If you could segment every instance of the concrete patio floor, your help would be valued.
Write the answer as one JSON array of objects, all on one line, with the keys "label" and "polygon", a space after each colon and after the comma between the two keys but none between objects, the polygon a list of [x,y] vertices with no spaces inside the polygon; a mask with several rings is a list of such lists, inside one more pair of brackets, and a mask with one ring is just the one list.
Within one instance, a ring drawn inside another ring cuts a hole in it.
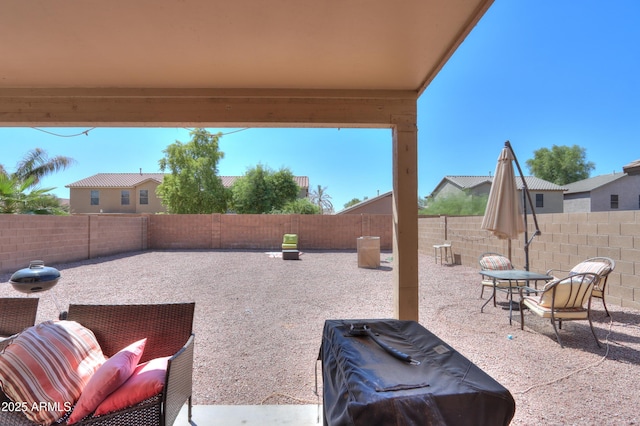
[{"label": "concrete patio floor", "polygon": [[194,406],[192,410],[192,422],[188,423],[187,407],[185,404],[174,424],[178,426],[188,425],[197,426],[274,426],[279,425],[302,426],[317,426],[323,424],[322,405],[202,405]]}]

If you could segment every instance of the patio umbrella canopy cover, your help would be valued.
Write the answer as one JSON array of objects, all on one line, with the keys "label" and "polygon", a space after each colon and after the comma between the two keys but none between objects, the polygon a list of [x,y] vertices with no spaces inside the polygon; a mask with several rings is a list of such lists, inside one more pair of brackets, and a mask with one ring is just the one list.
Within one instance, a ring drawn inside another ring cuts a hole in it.
[{"label": "patio umbrella canopy cover", "polygon": [[494,235],[500,239],[514,239],[525,230],[522,209],[520,204],[513,165],[514,157],[510,149],[506,147],[501,151],[496,168],[481,228],[491,231]]}]

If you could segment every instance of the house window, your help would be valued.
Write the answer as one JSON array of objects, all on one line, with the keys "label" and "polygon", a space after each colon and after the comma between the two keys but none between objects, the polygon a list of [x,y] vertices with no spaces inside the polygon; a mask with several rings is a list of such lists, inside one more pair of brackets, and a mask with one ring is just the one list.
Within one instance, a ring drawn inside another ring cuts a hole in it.
[{"label": "house window", "polygon": [[130,192],[127,190],[122,190],[121,193],[121,205],[129,205],[130,203]]},{"label": "house window", "polygon": [[613,209],[618,209],[618,195],[616,194],[611,194],[610,199],[610,208]]},{"label": "house window", "polygon": [[148,196],[148,190],[144,189],[146,190],[140,190],[140,197],[139,204],[143,204],[146,205],[149,203]]},{"label": "house window", "polygon": [[90,203],[92,205],[99,205],[99,191],[97,190],[91,190],[90,195],[91,198]]},{"label": "house window", "polygon": [[536,198],[536,208],[543,208],[544,206],[544,194],[535,194]]}]

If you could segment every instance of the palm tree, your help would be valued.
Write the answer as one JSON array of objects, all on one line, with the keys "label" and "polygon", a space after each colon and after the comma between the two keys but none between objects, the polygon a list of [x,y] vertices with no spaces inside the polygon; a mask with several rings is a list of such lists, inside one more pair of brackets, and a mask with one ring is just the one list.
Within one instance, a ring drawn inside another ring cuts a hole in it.
[{"label": "palm tree", "polygon": [[326,192],[327,187],[323,187],[320,185],[318,185],[316,190],[312,191],[310,195],[311,201],[319,207],[321,211],[321,214],[328,213],[333,213],[333,206],[331,202],[331,197]]},{"label": "palm tree", "polygon": [[[57,156],[49,158],[46,152],[40,148],[35,148],[27,153],[21,161],[16,165],[16,170],[12,175],[20,180],[24,182],[30,177],[34,178],[31,186],[39,185],[40,179],[48,175],[65,169],[75,163],[75,159],[64,156]],[[0,165],[0,173],[7,175],[6,170]]]},{"label": "palm tree", "polygon": [[19,213],[54,214],[65,214],[66,210],[60,203],[58,198],[48,193],[55,188],[38,188],[40,179],[52,173],[65,169],[76,161],[71,158],[63,156],[49,158],[46,152],[38,147],[27,153],[17,165],[14,173],[8,173],[5,167],[0,164],[0,213],[14,214]]}]

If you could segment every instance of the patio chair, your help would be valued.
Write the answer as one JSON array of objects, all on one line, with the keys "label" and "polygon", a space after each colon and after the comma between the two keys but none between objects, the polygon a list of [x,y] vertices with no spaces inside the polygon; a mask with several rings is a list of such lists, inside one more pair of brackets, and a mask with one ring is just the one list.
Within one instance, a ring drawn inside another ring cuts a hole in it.
[{"label": "patio chair", "polygon": [[[510,270],[515,269],[510,260],[510,259],[505,256],[498,253],[491,252],[487,252],[480,255],[478,260],[481,270]],[[494,292],[494,282],[492,278],[484,276],[482,276],[481,287],[481,293],[480,297],[482,300],[485,287],[489,287]],[[509,281],[502,281],[498,280],[495,284],[497,288],[509,288]],[[495,295],[494,293],[494,306],[496,306]]]},{"label": "patio chair", "polygon": [[283,238],[282,249],[283,250],[297,250],[298,238],[297,234],[284,234]]},{"label": "patio chair", "polygon": [[[149,401],[144,402],[125,413],[117,412],[112,414],[111,423],[118,424],[172,425],[185,402],[188,402],[188,418],[191,419],[192,405],[192,396],[193,344],[194,335],[192,331],[195,303],[169,303],[165,304],[133,305],[69,305],[68,320],[76,321],[88,328],[95,334],[105,356],[111,356],[132,342],[140,339],[148,338],[140,363],[156,358],[171,356],[167,369],[166,385],[161,394]],[[106,425],[109,414],[96,419],[96,425],[102,420]]]},{"label": "patio chair", "polygon": [[[601,299],[607,316],[610,316],[605,301],[605,290],[609,274],[615,269],[615,263],[613,259],[606,257],[595,257],[584,260],[572,268],[568,273],[570,275],[589,272],[597,274],[599,279],[594,285],[591,296],[597,298]],[[568,272],[555,269],[547,270],[547,275],[557,276],[557,272]]]},{"label": "patio chair", "polygon": [[571,275],[565,278],[554,280],[546,284],[539,295],[524,295],[521,290],[520,308],[521,324],[521,329],[524,330],[524,307],[529,308],[531,312],[543,318],[549,318],[552,324],[559,344],[564,347],[557,329],[562,327],[562,322],[572,320],[587,320],[599,348],[601,346],[595,333],[590,316],[591,296],[592,289],[599,279],[598,275],[594,273],[581,273]]},{"label": "patio chair", "polygon": [[[95,417],[89,416],[75,424],[79,426],[172,426],[184,403],[188,403],[188,422],[191,423],[192,413],[192,378],[194,347],[194,335],[192,331],[195,303],[170,303],[166,304],[134,305],[69,305],[68,320],[78,322],[93,332],[105,356],[110,358],[121,349],[136,341],[147,338],[140,364],[158,358],[168,357],[164,385],[160,393],[132,406]],[[37,426],[18,410],[0,410],[0,426]],[[0,402],[7,402],[8,398],[0,388]]]},{"label": "patio chair", "polygon": [[23,297],[19,298],[0,298],[0,337],[7,337],[23,331],[24,329],[34,325],[35,323],[39,299],[31,297]]},{"label": "patio chair", "polygon": [[282,256],[283,260],[299,260],[298,241],[298,234],[284,234],[283,238],[282,249]]}]

